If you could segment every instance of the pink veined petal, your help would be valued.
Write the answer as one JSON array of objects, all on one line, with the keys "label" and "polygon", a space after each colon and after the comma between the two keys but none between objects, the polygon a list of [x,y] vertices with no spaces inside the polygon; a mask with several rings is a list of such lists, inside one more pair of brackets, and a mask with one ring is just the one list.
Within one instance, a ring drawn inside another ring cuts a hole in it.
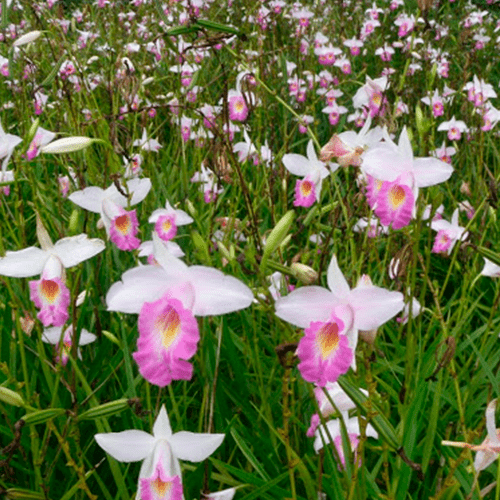
[{"label": "pink veined petal", "polygon": [[153,436],[157,439],[165,439],[169,440],[172,435],[172,431],[168,415],[164,404],[163,404],[153,426]]},{"label": "pink veined petal", "polygon": [[25,249],[17,251],[7,251],[5,256],[0,259],[0,275],[12,277],[29,277],[41,274],[50,254],[42,249],[35,247],[29,247]]},{"label": "pink veined petal", "polygon": [[191,380],[193,369],[191,364],[187,362],[196,352],[199,339],[199,332],[197,323],[191,311],[184,308],[179,300],[170,298],[167,294],[155,302],[144,304],[139,315],[138,323],[139,327],[138,350],[133,355],[142,376],[151,383],[160,387],[168,385],[174,380]]},{"label": "pink veined petal", "polygon": [[292,324],[301,328],[306,328],[314,321],[326,321],[330,316],[334,307],[339,304],[332,292],[324,288],[316,286],[306,286],[295,290],[287,296],[279,298],[276,302],[275,306],[276,310],[276,316]]},{"label": "pink veined petal", "polygon": [[80,207],[92,212],[96,213],[100,213],[102,204],[105,194],[104,190],[98,187],[92,186],[94,187],[88,187],[82,190],[76,191],[69,195],[68,199]]},{"label": "pink veined petal", "polygon": [[112,433],[101,433],[94,436],[96,441],[103,450],[117,460],[121,462],[132,462],[139,461],[144,459],[153,452],[155,442],[155,438],[146,432],[138,430],[127,430],[122,432]]},{"label": "pink veined petal", "polygon": [[36,307],[41,310],[37,315],[38,319],[46,326],[52,325],[57,326],[62,326],[67,320],[69,316],[68,311],[70,300],[70,291],[58,276],[50,279],[42,279],[29,282],[30,292],[30,297]]},{"label": "pink veined petal", "polygon": [[229,276],[216,269],[203,266],[190,266],[187,271],[186,276],[195,289],[195,303],[193,307],[193,314],[196,316],[218,315],[225,314],[246,308],[252,303],[254,297],[250,288],[235,277]]},{"label": "pink veined petal", "polygon": [[110,240],[117,245],[118,248],[122,250],[133,250],[138,248],[140,244],[140,240],[136,237],[138,230],[138,222],[136,212],[136,210],[126,211],[119,206],[121,213],[113,218],[112,218],[109,231]]},{"label": "pink veined petal", "polygon": [[141,500],[183,500],[183,495],[182,486],[180,476],[174,476],[170,477],[165,470],[161,460],[159,460],[152,476],[148,478],[139,478],[139,484],[140,496]]},{"label": "pink veined petal", "polygon": [[344,323],[337,317],[333,314],[327,322],[312,322],[309,327],[304,331],[305,335],[299,342],[297,350],[297,355],[300,361],[298,368],[302,376],[306,381],[315,383],[321,387],[325,386],[328,382],[335,382],[339,376],[347,372],[352,362],[353,356],[353,352],[349,346],[348,338],[343,334],[345,327]]},{"label": "pink veined petal", "polygon": [[157,219],[155,225],[155,229],[160,238],[164,241],[168,241],[172,239],[176,236],[177,232],[177,226],[175,222],[175,214],[170,214],[168,215],[160,215]]},{"label": "pink veined petal", "polygon": [[316,187],[314,182],[311,180],[310,176],[306,176],[304,179],[296,181],[295,192],[294,206],[300,206],[308,208],[308,207],[312,206],[317,199]]},{"label": "pink veined petal", "polygon": [[339,267],[337,262],[336,255],[333,255],[328,268],[327,275],[327,281],[328,287],[336,298],[341,299],[347,298],[350,292],[350,288],[342,272]]},{"label": "pink veined petal", "polygon": [[402,310],[404,306],[404,300],[403,295],[399,292],[387,290],[376,286],[370,287],[362,287],[353,289],[350,296],[349,303],[354,311],[354,320],[355,328],[361,330],[372,330],[377,328],[392,318]]},{"label": "pink veined petal", "polygon": [[81,234],[76,236],[64,238],[56,242],[52,250],[51,251],[59,257],[65,268],[70,268],[96,255],[105,249],[105,243],[99,239],[88,239],[87,234]]},{"label": "pink veined petal", "polygon": [[377,198],[377,205],[374,211],[383,225],[388,226],[392,224],[392,228],[396,230],[408,225],[412,217],[413,209],[415,205],[415,198],[413,192],[409,186],[401,183],[397,180],[393,182],[384,181]]},{"label": "pink veined petal", "polygon": [[429,158],[418,158],[413,161],[413,172],[416,184],[419,188],[432,186],[447,181],[450,177],[454,170],[452,166],[447,163],[436,158],[427,157]]},{"label": "pink veined petal", "polygon": [[173,434],[173,435],[170,441],[170,445],[174,456],[180,460],[185,460],[193,462],[200,462],[204,460],[214,452],[222,443],[225,437],[225,434],[194,433],[185,431],[183,431]]}]

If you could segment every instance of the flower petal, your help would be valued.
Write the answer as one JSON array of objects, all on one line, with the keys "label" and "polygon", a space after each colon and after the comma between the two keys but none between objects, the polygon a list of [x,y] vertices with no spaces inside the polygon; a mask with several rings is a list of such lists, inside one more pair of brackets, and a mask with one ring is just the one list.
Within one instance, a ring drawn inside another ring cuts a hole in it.
[{"label": "flower petal", "polygon": [[29,247],[25,249],[17,251],[7,251],[5,257],[0,258],[0,275],[12,277],[29,277],[41,274],[45,264],[51,254],[37,247]]},{"label": "flower petal", "polygon": [[416,184],[419,188],[432,186],[444,182],[450,178],[454,170],[452,166],[447,163],[436,158],[426,157],[428,158],[418,158],[413,161],[413,172]]},{"label": "flower petal", "polygon": [[204,460],[214,452],[221,444],[225,437],[225,434],[212,434],[194,433],[185,431],[181,431],[173,435],[170,441],[170,445],[174,456],[178,459],[183,460],[187,460],[193,462],[200,462]]},{"label": "flower petal", "polygon": [[103,200],[105,196],[105,192],[103,189],[93,186],[95,187],[88,187],[82,190],[76,191],[69,195],[68,199],[80,207],[92,212],[96,213],[100,213]]},{"label": "flower petal", "polygon": [[372,330],[377,328],[392,318],[404,308],[404,300],[403,295],[399,292],[387,290],[376,286],[370,287],[358,287],[351,291],[349,303],[354,310],[355,320],[355,328],[362,330]]},{"label": "flower petal", "polygon": [[76,236],[64,238],[56,242],[52,252],[58,256],[62,262],[65,268],[70,268],[96,255],[105,249],[105,243],[100,239],[88,239],[87,234],[81,234]]},{"label": "flower petal", "polygon": [[95,439],[101,448],[117,460],[121,462],[133,462],[142,460],[152,453],[156,439],[145,431],[135,430],[127,430],[122,432],[112,433],[103,433],[94,435]]},{"label": "flower petal", "polygon": [[288,171],[294,175],[302,177],[306,176],[311,172],[310,163],[308,159],[301,154],[285,154],[282,160],[285,167]]},{"label": "flower petal", "polygon": [[189,280],[195,288],[195,303],[193,309],[193,315],[198,316],[217,315],[224,314],[246,308],[251,304],[254,298],[253,294],[249,287],[236,278],[226,275],[219,270],[203,266],[190,266],[186,273]]},{"label": "flower petal", "polygon": [[350,288],[342,272],[339,267],[337,262],[336,255],[333,255],[328,268],[327,275],[327,280],[328,286],[331,291],[336,298],[346,298],[350,292]]},{"label": "flower petal", "polygon": [[328,320],[334,307],[339,304],[332,292],[324,288],[316,286],[306,286],[293,291],[292,293],[285,297],[278,299],[275,305],[277,316],[285,321],[302,328],[307,328],[312,321],[320,321],[324,322]]},{"label": "flower petal", "polygon": [[168,415],[164,404],[162,406],[153,426],[153,436],[157,439],[165,439],[169,440],[172,435],[172,431]]}]

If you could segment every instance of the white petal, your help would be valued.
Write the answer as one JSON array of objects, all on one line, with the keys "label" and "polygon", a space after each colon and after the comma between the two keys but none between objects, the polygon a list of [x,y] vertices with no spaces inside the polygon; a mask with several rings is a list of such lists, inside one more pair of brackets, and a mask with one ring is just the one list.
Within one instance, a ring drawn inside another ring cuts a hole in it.
[{"label": "white petal", "polygon": [[121,462],[133,462],[142,460],[152,453],[155,442],[155,438],[146,432],[138,430],[126,430],[126,431],[115,433],[111,433],[95,434],[95,439],[101,448],[117,460]]},{"label": "white petal", "polygon": [[308,159],[302,155],[298,154],[285,154],[282,160],[285,167],[289,172],[300,177],[304,177],[308,175],[310,171],[310,163]]},{"label": "white petal", "polygon": [[145,178],[141,179],[133,179],[128,181],[127,185],[130,192],[133,193],[131,198],[130,205],[133,206],[140,202],[146,197],[150,190],[152,185],[149,178]]},{"label": "white petal", "polygon": [[411,169],[411,163],[409,166],[396,147],[394,147],[387,143],[381,143],[367,151],[364,155],[361,168],[365,173],[383,181],[394,181],[399,176]]},{"label": "white petal", "polygon": [[347,298],[350,292],[350,288],[342,272],[339,267],[337,262],[336,255],[333,255],[327,273],[327,281],[329,289],[331,290],[335,297],[342,298]]},{"label": "white petal", "polygon": [[69,195],[68,199],[77,205],[89,211],[96,213],[100,213],[103,200],[105,196],[105,192],[103,189],[93,186],[95,187],[88,187],[80,191],[76,191]]},{"label": "white petal", "polygon": [[303,328],[309,327],[310,323],[314,321],[322,321],[324,322],[330,318],[333,308],[339,303],[331,292],[324,288],[316,286],[306,286],[295,290],[290,294],[277,300],[275,305],[276,311],[276,316],[296,326]]},{"label": "white petal", "polygon": [[97,338],[95,334],[91,333],[84,329],[82,329],[80,333],[79,344],[81,346],[89,344],[95,341]]},{"label": "white petal", "polygon": [[486,424],[488,436],[491,444],[495,446],[500,446],[500,440],[498,439],[495,420],[495,416],[496,406],[497,400],[495,399],[488,404],[486,412]]},{"label": "white petal", "polygon": [[88,239],[87,234],[81,234],[76,236],[64,238],[56,242],[55,245],[51,251],[59,257],[65,268],[69,268],[93,257],[105,249],[105,242],[99,239]]},{"label": "white petal", "polygon": [[193,462],[200,462],[204,460],[214,452],[221,444],[225,437],[225,434],[205,434],[182,431],[173,435],[170,441],[173,455],[178,459],[183,460],[187,460]]},{"label": "white petal", "polygon": [[42,337],[42,341],[55,345],[59,343],[62,339],[62,326],[58,327],[52,327],[44,329],[44,331]]},{"label": "white petal", "polygon": [[122,275],[122,281],[113,284],[109,290],[106,297],[106,301],[109,311],[116,311],[133,314],[138,314],[145,302],[153,302],[159,299],[166,293],[168,289],[179,283],[179,278],[169,276],[160,266],[151,266],[147,265],[134,268],[127,271]]},{"label": "white petal", "polygon": [[418,158],[413,161],[413,172],[416,184],[419,188],[435,185],[444,182],[450,178],[454,170],[452,166],[447,163],[436,158]]},{"label": "white petal", "polygon": [[355,328],[362,330],[372,330],[377,328],[393,317],[403,309],[404,305],[404,300],[403,295],[399,292],[391,291],[375,286],[371,287],[359,287],[352,290],[349,302],[355,313]]},{"label": "white petal", "polygon": [[203,266],[192,266],[187,269],[186,275],[195,288],[195,303],[193,309],[193,315],[198,316],[217,315],[224,314],[246,308],[251,304],[254,298],[252,291],[242,282],[236,278],[227,275],[216,269]]},{"label": "white petal", "polygon": [[166,411],[165,405],[162,406],[153,426],[153,434],[156,439],[165,439],[169,440],[172,435],[172,430],[170,424],[168,415]]},{"label": "white petal", "polygon": [[0,275],[12,277],[29,277],[41,274],[45,264],[48,259],[50,254],[37,247],[30,247],[17,251],[7,251],[5,257],[0,258]]}]

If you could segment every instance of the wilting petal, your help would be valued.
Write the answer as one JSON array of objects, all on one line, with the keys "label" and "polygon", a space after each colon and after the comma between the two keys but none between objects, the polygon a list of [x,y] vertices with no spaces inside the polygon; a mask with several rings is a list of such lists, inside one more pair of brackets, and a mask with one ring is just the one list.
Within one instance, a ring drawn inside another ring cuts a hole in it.
[{"label": "wilting petal", "polygon": [[155,438],[146,432],[137,430],[126,430],[126,431],[115,433],[103,433],[94,435],[95,439],[101,448],[117,460],[121,462],[133,462],[143,460],[147,456],[153,452],[155,442]]},{"label": "wilting petal", "polygon": [[200,462],[204,460],[214,452],[221,444],[225,437],[225,434],[217,434],[195,433],[184,431],[174,433],[170,441],[170,445],[173,453],[176,458],[182,460],[187,460],[193,462]]}]

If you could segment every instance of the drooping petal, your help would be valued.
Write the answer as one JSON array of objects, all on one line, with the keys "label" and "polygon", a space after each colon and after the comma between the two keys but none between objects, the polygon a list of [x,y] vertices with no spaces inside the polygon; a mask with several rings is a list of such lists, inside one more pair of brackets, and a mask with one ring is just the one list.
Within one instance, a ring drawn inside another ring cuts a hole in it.
[{"label": "drooping petal", "polygon": [[354,311],[354,316],[355,328],[361,330],[372,330],[377,328],[400,312],[404,306],[404,298],[402,293],[395,291],[391,291],[375,286],[368,287],[357,287],[351,291],[349,303]]},{"label": "drooping petal", "polygon": [[254,297],[250,288],[235,277],[229,276],[216,269],[203,266],[191,266],[186,273],[195,290],[195,302],[192,313],[196,316],[218,315],[225,314],[246,308],[252,303]]},{"label": "drooping petal", "polygon": [[214,452],[222,443],[225,437],[225,434],[194,433],[185,431],[174,433],[170,441],[173,455],[180,460],[185,460],[193,462],[200,462],[204,460]]},{"label": "drooping petal", "polygon": [[121,462],[133,462],[143,460],[150,454],[152,454],[155,442],[155,438],[146,432],[138,430],[128,430],[115,433],[101,433],[94,436],[96,441],[103,450],[117,460]]},{"label": "drooping petal", "polygon": [[316,286],[307,286],[295,290],[287,296],[279,298],[276,302],[275,306],[276,310],[276,316],[294,325],[302,328],[306,328],[314,321],[320,321],[325,322],[330,316],[333,309],[339,302],[331,292],[324,288]]},{"label": "drooping petal", "polygon": [[87,234],[81,234],[76,236],[64,238],[56,242],[51,252],[57,255],[65,268],[70,268],[96,255],[105,249],[105,243],[100,239],[88,239]]},{"label": "drooping petal", "polygon": [[37,247],[29,247],[25,249],[17,251],[7,251],[5,256],[0,259],[0,275],[11,277],[29,277],[41,274],[46,262],[51,254]]}]

